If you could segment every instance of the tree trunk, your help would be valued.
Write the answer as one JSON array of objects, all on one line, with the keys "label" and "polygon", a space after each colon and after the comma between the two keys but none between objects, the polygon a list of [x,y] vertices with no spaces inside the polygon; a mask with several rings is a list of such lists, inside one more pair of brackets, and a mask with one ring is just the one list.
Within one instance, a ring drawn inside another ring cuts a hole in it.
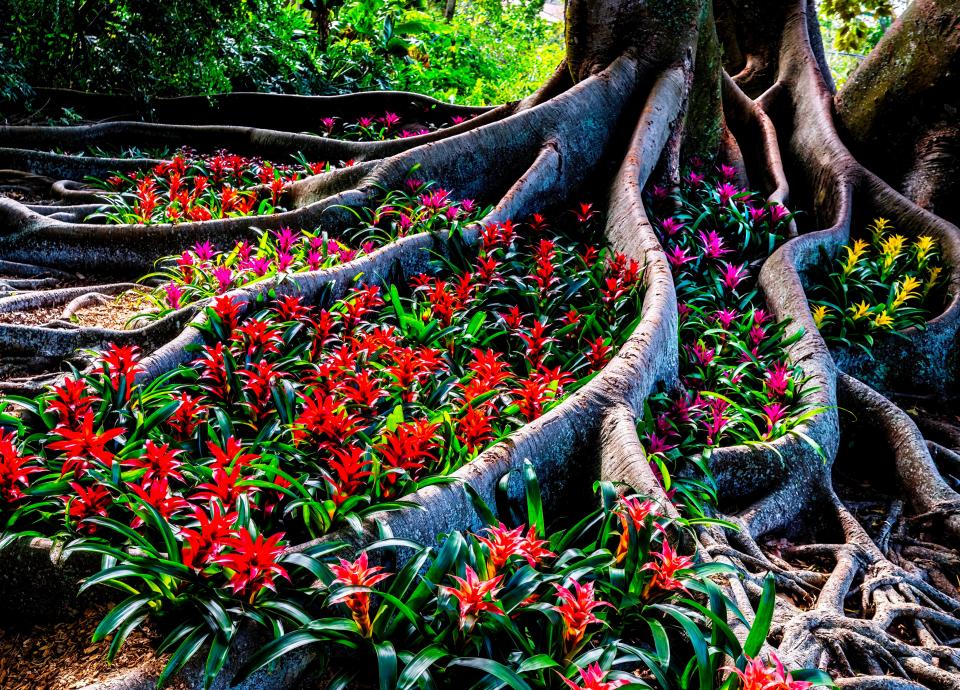
[{"label": "tree trunk", "polygon": [[921,206],[955,222],[959,220],[960,176],[960,0],[915,0],[897,20],[877,47],[847,81],[836,100],[841,131],[855,153],[878,174]]},{"label": "tree trunk", "polygon": [[[399,185],[410,167],[464,196],[496,197],[486,224],[520,217],[570,198],[606,170],[619,169],[608,189],[607,238],[613,248],[646,264],[647,294],[640,337],[597,378],[576,404],[557,409],[549,424],[535,422],[491,454],[501,470],[529,457],[578,477],[623,480],[665,499],[637,440],[635,424],[648,394],[676,380],[676,298],[668,265],[644,211],[640,193],[652,182],[675,182],[683,156],[720,153],[769,198],[803,211],[798,234],[766,261],[758,285],[770,312],[802,334],[789,352],[810,379],[820,411],[802,429],[822,450],[822,457],[800,438],[788,436],[768,445],[721,448],[709,460],[720,489],[716,514],[741,526],[739,533],[711,527],[698,530],[701,556],[737,566],[744,577],[727,579],[727,591],[742,605],[757,601],[764,572],[774,573],[780,593],[773,632],[773,644],[787,663],[830,669],[845,688],[960,688],[959,597],[955,578],[960,498],[946,468],[960,466],[960,432],[951,416],[957,392],[960,303],[960,230],[937,214],[956,214],[958,1],[916,0],[835,100],[812,0],[569,0],[566,9],[566,59],[549,82],[527,99],[484,111],[454,127],[406,139],[362,144],[300,134],[302,122],[324,115],[354,117],[376,108],[444,116],[466,111],[407,93],[298,100],[247,95],[154,104],[160,121],[194,125],[111,123],[75,128],[14,127],[0,130],[0,166],[47,178],[77,181],[122,166],[131,170],[154,161],[104,161],[51,154],[50,148],[135,143],[239,148],[262,155],[299,151],[322,160],[356,160],[356,166],[297,182],[289,192],[290,213],[163,227],[91,225],[81,222],[92,197],[72,183],[51,187],[60,204],[31,206],[0,198],[0,259],[25,272],[79,269],[125,275],[148,271],[156,257],[185,250],[201,239],[225,242],[284,225],[337,227],[381,189]],[[950,268],[949,297],[945,312],[906,340],[877,348],[873,363],[833,357],[813,322],[805,294],[806,272],[824,250],[835,254],[850,238],[851,227],[877,215],[888,216],[905,235],[937,237]],[[95,330],[0,325],[0,357],[38,355],[58,364],[80,347],[101,346],[108,336]],[[326,289],[341,294],[354,275],[403,276],[411,256],[433,240],[420,236],[385,248],[346,267],[306,274],[293,288],[310,297]],[[190,357],[186,347],[199,339],[190,310],[125,337],[151,352],[142,379],[154,378]],[[431,534],[465,525],[459,488],[439,485],[422,511],[401,511],[388,518],[396,536]],[[883,508],[879,527],[849,489],[876,478],[880,467],[897,502]],[[39,304],[83,295],[35,287],[22,298]],[[5,385],[23,391],[55,378],[56,369]],[[486,487],[496,485],[479,467],[469,475]]]}]

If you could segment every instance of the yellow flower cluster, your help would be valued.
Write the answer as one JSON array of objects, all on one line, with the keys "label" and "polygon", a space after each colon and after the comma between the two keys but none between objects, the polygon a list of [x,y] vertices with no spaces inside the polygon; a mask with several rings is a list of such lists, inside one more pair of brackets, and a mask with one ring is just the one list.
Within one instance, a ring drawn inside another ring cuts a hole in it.
[{"label": "yellow flower cluster", "polygon": [[917,259],[919,263],[924,264],[936,247],[936,244],[932,237],[928,236],[920,236],[913,245],[917,253]]},{"label": "yellow flower cluster", "polygon": [[852,246],[848,246],[844,247],[847,253],[847,257],[842,266],[844,275],[847,276],[851,274],[865,254],[869,246],[865,240],[857,239]]},{"label": "yellow flower cluster", "polygon": [[894,311],[904,304],[907,300],[918,297],[922,284],[916,277],[908,275],[901,281],[896,284],[895,292],[895,296],[891,306]]},{"label": "yellow flower cluster", "polygon": [[829,303],[811,304],[813,318],[817,328],[829,332],[836,328],[842,335],[849,324],[856,324],[852,330],[861,332],[897,330],[923,322],[925,307],[923,301],[933,288],[942,282],[942,267],[937,264],[937,241],[927,234],[912,239],[896,232],[890,221],[881,217],[874,220],[868,227],[870,240],[858,239],[843,248],[845,253],[837,262],[837,271],[831,275],[840,282],[835,284],[830,299],[843,306],[833,306]]},{"label": "yellow flower cluster", "polygon": [[853,320],[857,321],[867,316],[870,311],[871,306],[864,300],[850,308]]},{"label": "yellow flower cluster", "polygon": [[812,309],[812,314],[816,327],[820,329],[826,317],[828,312],[828,308],[824,305],[817,305]]}]

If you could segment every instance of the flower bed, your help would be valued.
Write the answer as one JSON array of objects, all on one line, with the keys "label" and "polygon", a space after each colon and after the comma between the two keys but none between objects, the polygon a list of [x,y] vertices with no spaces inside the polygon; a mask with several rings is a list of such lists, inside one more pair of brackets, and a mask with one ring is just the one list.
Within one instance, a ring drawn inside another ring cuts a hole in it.
[{"label": "flower bed", "polygon": [[[743,646],[726,623],[728,613],[747,624],[744,616],[708,577],[726,567],[695,562],[677,550],[684,525],[659,515],[654,503],[633,495],[618,497],[614,485],[600,484],[601,508],[585,515],[570,516],[565,525],[547,528],[535,477],[529,464],[524,470],[527,489],[526,518],[510,529],[483,504],[474,503],[488,525],[481,533],[457,532],[441,536],[435,548],[412,545],[413,553],[397,573],[369,564],[368,551],[390,562],[398,545],[390,540],[372,545],[354,561],[340,560],[319,571],[321,603],[311,622],[263,647],[241,670],[240,677],[307,644],[322,643],[329,651],[350,651],[350,664],[333,664],[334,681],[357,688],[476,687],[475,683],[496,683],[517,689],[570,687],[576,690],[608,690],[627,685],[667,688],[686,687],[689,678],[696,674],[701,688],[733,687],[734,678],[742,679],[744,688],[780,688],[798,690],[829,681],[825,674],[803,671],[788,673],[773,655],[769,666],[757,656],[774,612],[772,579],[768,580],[748,639]],[[737,666],[722,667],[729,657]]]},{"label": "flower bed", "polygon": [[221,151],[207,155],[182,148],[169,160],[141,172],[117,173],[104,180],[88,178],[87,183],[94,188],[102,190],[108,205],[90,218],[118,224],[146,224],[202,221],[221,218],[271,214],[283,210],[278,204],[287,185],[299,179],[332,170],[333,166],[327,162],[311,162],[299,158],[296,163],[277,163]]},{"label": "flower bed", "polygon": [[703,162],[695,160],[672,197],[662,188],[654,188],[650,202],[657,232],[673,271],[679,309],[680,389],[652,396],[639,428],[646,456],[656,465],[668,490],[676,490],[686,508],[694,514],[707,512],[715,499],[710,482],[688,477],[676,478],[671,475],[691,463],[708,479],[710,474],[706,460],[710,449],[731,445],[768,443],[789,433],[801,433],[795,428],[816,413],[804,400],[813,390],[806,385],[799,367],[790,363],[785,350],[802,335],[785,336],[786,322],[773,322],[755,288],[760,263],[786,238],[791,215],[781,204],[758,202],[756,194],[733,185],[734,169],[721,164],[716,175],[710,173]]},{"label": "flower bed", "polygon": [[[336,515],[373,500],[392,499],[414,488],[427,477],[446,474],[471,458],[486,444],[537,417],[607,361],[636,318],[639,298],[639,265],[593,246],[572,242],[549,230],[539,216],[533,223],[535,240],[519,240],[511,222],[484,230],[480,257],[443,259],[442,277],[416,276],[405,295],[395,288],[359,287],[327,308],[316,308],[292,296],[255,304],[241,320],[239,306],[229,294],[219,297],[209,311],[210,344],[203,347],[194,365],[178,369],[144,389],[131,387],[137,368],[137,352],[131,347],[114,347],[103,354],[100,369],[91,375],[71,377],[38,402],[20,400],[30,417],[15,424],[26,447],[17,452],[22,473],[4,479],[11,499],[22,499],[28,476],[44,472],[43,480],[30,482],[55,496],[72,480],[74,492],[94,491],[98,495],[70,502],[68,525],[89,532],[82,519],[125,504],[107,486],[125,496],[132,490],[168,518],[190,512],[193,490],[200,504],[217,497],[228,505],[244,496],[264,512],[260,522],[281,525],[286,518],[270,512],[289,499],[305,517],[306,537],[324,533]],[[100,482],[115,463],[122,475]],[[33,430],[49,433],[46,444],[29,435]],[[272,488],[247,481],[277,482]]]},{"label": "flower bed", "polygon": [[[342,299],[320,308],[289,297],[249,305],[244,316],[231,295],[221,295],[209,311],[208,340],[194,365],[180,368],[144,388],[133,385],[138,354],[133,347],[110,347],[92,374],[71,376],[40,400],[10,399],[18,413],[0,417],[3,431],[0,455],[5,543],[24,536],[48,535],[68,542],[66,551],[93,551],[128,564],[131,549],[153,563],[161,560],[173,582],[160,593],[134,587],[143,607],[180,610],[211,599],[224,608],[266,612],[274,602],[285,544],[325,533],[339,519],[354,520],[370,508],[387,509],[402,495],[439,480],[514,429],[543,414],[605,363],[633,328],[640,302],[640,266],[599,247],[572,240],[536,215],[522,238],[510,222],[484,229],[477,257],[452,237],[450,257],[437,257],[436,274],[416,276],[406,290],[359,287]],[[589,237],[597,217],[587,205],[569,219],[578,237]],[[103,573],[88,580],[86,587],[113,576]]]},{"label": "flower bed", "polygon": [[160,271],[145,278],[151,281],[161,281],[163,285],[152,292],[158,318],[189,304],[281,274],[292,274],[323,269],[352,260],[401,237],[423,232],[448,234],[457,233],[465,226],[482,218],[487,212],[470,199],[454,200],[445,189],[435,189],[433,184],[409,177],[403,188],[384,193],[377,206],[356,211],[356,224],[333,237],[322,229],[298,232],[286,227],[269,233],[262,233],[257,244],[241,241],[226,249],[215,247],[210,242],[199,243],[191,250],[158,260]]},{"label": "flower bed", "polygon": [[843,248],[841,257],[831,258],[824,254],[820,267],[811,274],[810,303],[816,325],[829,344],[861,348],[868,355],[877,335],[887,333],[895,334],[911,327],[921,327],[943,307],[945,278],[936,241],[927,235],[910,242],[896,231],[885,218],[877,218],[867,228],[870,240],[858,239]]}]

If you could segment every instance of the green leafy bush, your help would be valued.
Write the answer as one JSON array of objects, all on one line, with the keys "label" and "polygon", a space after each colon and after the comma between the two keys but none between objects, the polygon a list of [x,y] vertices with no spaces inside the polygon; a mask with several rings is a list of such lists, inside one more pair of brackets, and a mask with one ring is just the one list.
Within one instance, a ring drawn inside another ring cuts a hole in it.
[{"label": "green leafy bush", "polygon": [[232,4],[208,0],[117,0],[107,4],[11,0],[6,26],[0,29],[0,99],[22,100],[29,95],[29,85],[61,87],[109,93],[130,93],[144,100],[159,96],[250,90],[324,94],[373,89],[409,90],[476,105],[516,99],[531,93],[562,59],[562,27],[539,18],[542,0],[528,0],[503,7],[493,2],[464,2],[451,22],[444,21],[440,5],[430,4],[419,10],[396,0],[351,0],[340,8],[332,24],[329,46],[322,51],[308,11],[283,0],[246,0]]},{"label": "green leafy bush", "polygon": [[858,347],[868,353],[877,335],[887,333],[895,335],[909,327],[921,327],[942,307],[945,279],[936,240],[928,236],[921,236],[911,241],[895,232],[887,219],[877,217],[867,229],[870,234],[870,240],[858,239],[843,248],[840,256],[832,259],[824,254],[812,273],[809,295],[814,320],[827,342]]}]

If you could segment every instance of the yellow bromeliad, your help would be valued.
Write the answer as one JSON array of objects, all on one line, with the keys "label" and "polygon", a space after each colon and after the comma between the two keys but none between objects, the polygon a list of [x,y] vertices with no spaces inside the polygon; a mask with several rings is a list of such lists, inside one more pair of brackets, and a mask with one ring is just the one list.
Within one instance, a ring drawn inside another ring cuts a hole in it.
[{"label": "yellow bromeliad", "polygon": [[899,235],[893,235],[879,240],[879,245],[881,252],[880,262],[881,274],[884,278],[889,275],[896,260],[900,257],[906,241],[906,237]]},{"label": "yellow bromeliad", "polygon": [[932,237],[928,236],[921,236],[915,241],[913,246],[916,250],[916,254],[918,263],[923,264],[927,259],[931,253],[936,247],[936,243]]},{"label": "yellow bromeliad", "polygon": [[914,276],[907,275],[902,281],[897,284],[895,297],[892,304],[892,309],[896,310],[908,300],[919,296],[919,291],[921,287],[921,282]]},{"label": "yellow bromeliad", "polygon": [[856,321],[861,319],[868,315],[871,308],[865,300],[849,308],[852,313],[852,318]]},{"label": "yellow bromeliad", "polygon": [[891,255],[895,256],[901,253],[906,242],[906,236],[895,234],[881,240],[879,243],[882,255]]},{"label": "yellow bromeliad", "polygon": [[845,276],[850,275],[863,256],[866,252],[869,246],[865,240],[857,239],[852,246],[847,246],[843,248],[847,251],[847,257],[842,266],[843,272]]},{"label": "yellow bromeliad", "polygon": [[882,217],[878,217],[866,228],[872,233],[875,243],[879,241],[880,237],[888,230],[892,227],[889,220]]},{"label": "yellow bromeliad", "polygon": [[925,295],[931,291],[938,283],[942,272],[942,267],[938,266],[929,268],[929,274],[924,284],[923,293]]},{"label": "yellow bromeliad", "polygon": [[820,329],[826,317],[828,312],[828,308],[824,305],[818,305],[813,308],[812,314],[816,327]]},{"label": "yellow bromeliad", "polygon": [[874,320],[874,324],[877,328],[887,330],[892,329],[894,323],[893,319],[885,310],[881,310],[876,316]]}]

